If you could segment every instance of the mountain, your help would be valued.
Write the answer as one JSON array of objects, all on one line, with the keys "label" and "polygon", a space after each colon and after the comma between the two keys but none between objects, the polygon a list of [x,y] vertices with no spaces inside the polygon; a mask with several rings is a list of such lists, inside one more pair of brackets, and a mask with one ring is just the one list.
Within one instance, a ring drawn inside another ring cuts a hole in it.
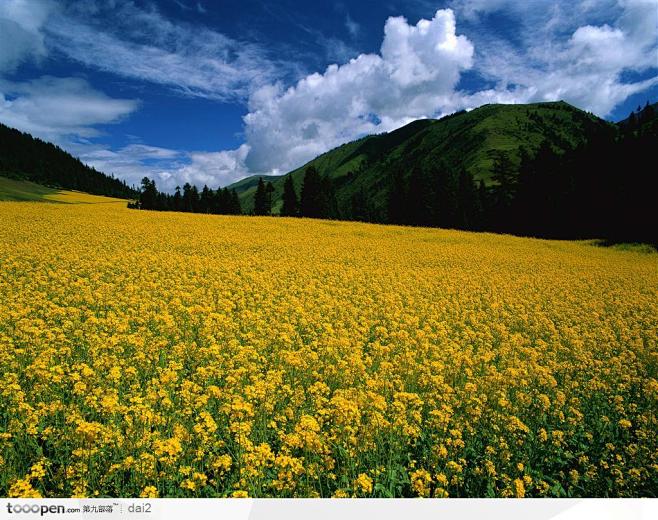
[{"label": "mountain", "polygon": [[[386,206],[392,183],[392,175],[399,173],[407,180],[414,168],[426,169],[435,167],[440,162],[453,169],[463,169],[477,182],[482,181],[486,187],[495,184],[492,174],[495,161],[503,154],[517,169],[520,164],[520,150],[524,149],[534,155],[543,143],[548,145],[557,153],[562,153],[585,143],[591,135],[616,132],[614,125],[561,101],[520,105],[486,105],[469,112],[459,112],[437,120],[418,120],[390,133],[365,137],[332,150],[289,173],[299,195],[305,170],[313,165],[321,175],[333,178],[339,213],[350,219],[354,198],[365,192],[372,207],[372,220],[387,221]],[[252,209],[258,176],[239,181],[242,207],[248,212]],[[280,213],[285,175],[273,180],[273,213]]]},{"label": "mountain", "polygon": [[135,198],[139,193],[124,182],[85,165],[80,160],[53,144],[6,126],[0,123],[0,176],[18,180],[30,181],[47,187],[81,191],[97,195],[120,198]]},{"label": "mountain", "polygon": [[251,176],[236,182],[231,185],[229,189],[234,189],[239,195],[252,189],[254,194],[259,181],[262,178],[266,182],[274,182],[284,177],[284,175],[260,175],[258,176]]},{"label": "mountain", "polygon": [[647,102],[644,108],[638,106],[637,110],[635,110],[625,119],[617,123],[618,127],[624,132],[631,132],[640,133],[645,135],[650,133],[657,134],[658,132],[658,103],[650,104]]}]

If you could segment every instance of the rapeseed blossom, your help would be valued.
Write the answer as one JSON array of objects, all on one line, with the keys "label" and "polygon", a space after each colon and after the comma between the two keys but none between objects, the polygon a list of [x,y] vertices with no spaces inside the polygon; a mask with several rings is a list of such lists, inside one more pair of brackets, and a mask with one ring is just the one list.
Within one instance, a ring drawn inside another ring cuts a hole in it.
[{"label": "rapeseed blossom", "polygon": [[131,211],[116,203],[94,204],[92,198],[83,204],[0,203],[0,493],[13,497],[127,496],[144,497],[294,497],[413,496],[432,497],[657,496],[658,492],[658,255],[593,247],[586,243],[549,241],[442,230],[277,218],[228,217]]}]

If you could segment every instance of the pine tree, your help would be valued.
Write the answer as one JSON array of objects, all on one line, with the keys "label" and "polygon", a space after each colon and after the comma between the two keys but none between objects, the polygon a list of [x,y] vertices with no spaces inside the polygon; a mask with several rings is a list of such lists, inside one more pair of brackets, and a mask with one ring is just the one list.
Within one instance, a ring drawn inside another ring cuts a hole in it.
[{"label": "pine tree", "polygon": [[368,198],[365,189],[362,187],[354,193],[351,200],[351,219],[359,221],[372,221],[372,212]]},{"label": "pine tree", "polygon": [[182,211],[183,204],[182,203],[182,197],[181,190],[180,186],[176,186],[172,204],[174,212],[175,211]]},{"label": "pine tree", "polygon": [[319,208],[319,218],[330,219],[337,219],[340,217],[338,207],[337,196],[334,181],[327,175],[320,178],[320,188],[318,204]]},{"label": "pine tree", "polygon": [[193,185],[190,192],[191,207],[191,211],[195,213],[199,212],[200,208],[200,198],[198,188],[194,185]]},{"label": "pine tree", "polygon": [[234,215],[242,215],[242,209],[241,205],[237,191],[234,189],[229,192],[229,202],[228,213]]},{"label": "pine tree", "polygon": [[204,213],[210,213],[212,205],[212,200],[214,196],[213,191],[209,189],[207,185],[204,185],[201,194],[199,204],[199,212]]},{"label": "pine tree", "polygon": [[196,203],[192,186],[189,182],[184,184],[183,189],[183,200],[182,211],[187,212],[193,212]]},{"label": "pine tree", "polygon": [[267,200],[267,193],[265,184],[262,177],[259,180],[254,200],[254,214],[258,216],[268,215]]},{"label": "pine tree", "polygon": [[427,203],[432,207],[431,224],[445,228],[455,228],[458,224],[458,214],[460,201],[459,184],[459,175],[456,170],[448,168],[445,163],[441,162],[432,176],[426,182],[430,182],[434,180],[436,195],[431,192],[433,187],[431,184],[426,189],[427,196],[431,197]]},{"label": "pine tree", "polygon": [[652,121],[655,117],[655,110],[653,106],[647,101],[645,106],[640,113],[638,118],[638,122],[640,126],[644,125],[646,123]]},{"label": "pine tree", "polygon": [[467,172],[465,168],[462,167],[459,172],[458,181],[457,209],[455,219],[455,226],[460,229],[473,230],[478,228],[481,209],[478,200],[478,192],[475,186],[472,175]]},{"label": "pine tree", "polygon": [[635,112],[631,112],[626,122],[626,128],[629,132],[633,132],[637,129],[638,125],[638,118]]},{"label": "pine tree", "polygon": [[319,174],[314,166],[309,166],[305,172],[301,193],[300,210],[301,217],[316,218],[321,218],[322,214],[321,199],[321,179]]},{"label": "pine tree", "polygon": [[412,171],[409,178],[408,191],[408,204],[409,224],[421,226],[432,226],[436,224],[437,213],[436,198],[436,190],[432,181],[435,175],[417,165]]},{"label": "pine tree", "polygon": [[272,183],[268,181],[265,186],[265,215],[271,215],[273,207],[273,198],[274,188]]},{"label": "pine tree", "polygon": [[499,150],[495,157],[492,172],[492,179],[495,183],[492,189],[493,199],[493,225],[495,230],[500,231],[509,231],[512,224],[511,208],[516,195],[517,189],[518,172],[508,154]]},{"label": "pine tree", "polygon": [[157,197],[158,194],[155,182],[151,180],[146,177],[144,177],[141,182],[142,188],[140,195],[140,205],[141,209],[150,210],[156,209]]},{"label": "pine tree", "polygon": [[492,174],[492,179],[497,183],[496,191],[500,202],[505,208],[509,206],[516,193],[517,183],[517,172],[508,154],[504,152],[500,152],[495,156]]},{"label": "pine tree", "polygon": [[290,217],[298,215],[299,207],[299,203],[295,189],[293,180],[291,175],[288,175],[284,183],[283,194],[283,205],[281,215]]},{"label": "pine tree", "polygon": [[217,198],[216,196],[217,204],[217,210],[218,214],[225,215],[231,214],[231,195],[227,187],[217,190]]}]

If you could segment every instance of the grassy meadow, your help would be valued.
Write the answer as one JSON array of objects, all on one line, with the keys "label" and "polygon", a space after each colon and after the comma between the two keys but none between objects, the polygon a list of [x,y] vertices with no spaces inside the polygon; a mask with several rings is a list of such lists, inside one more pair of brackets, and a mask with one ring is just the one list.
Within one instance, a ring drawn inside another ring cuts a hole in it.
[{"label": "grassy meadow", "polygon": [[125,199],[112,198],[88,194],[81,192],[48,187],[29,181],[9,178],[0,176],[0,201],[23,201],[44,202],[78,204],[101,203],[117,203],[126,204]]},{"label": "grassy meadow", "polygon": [[0,202],[0,496],[21,497],[119,496],[170,497],[474,497],[657,496],[658,490],[658,254],[602,248],[585,243],[536,240],[489,234],[286,218],[227,217],[127,210],[124,203],[72,193],[47,196],[78,204]]}]

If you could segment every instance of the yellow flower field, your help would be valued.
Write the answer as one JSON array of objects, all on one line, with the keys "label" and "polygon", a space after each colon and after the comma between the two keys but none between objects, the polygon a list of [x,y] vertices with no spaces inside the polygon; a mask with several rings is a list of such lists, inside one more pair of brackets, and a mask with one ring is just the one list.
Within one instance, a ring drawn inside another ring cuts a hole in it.
[{"label": "yellow flower field", "polygon": [[121,204],[56,204],[3,202],[0,211],[0,496],[332,497],[637,496],[658,496],[658,255],[598,248],[584,243],[556,242],[462,232],[276,218],[227,217],[130,211]]}]

